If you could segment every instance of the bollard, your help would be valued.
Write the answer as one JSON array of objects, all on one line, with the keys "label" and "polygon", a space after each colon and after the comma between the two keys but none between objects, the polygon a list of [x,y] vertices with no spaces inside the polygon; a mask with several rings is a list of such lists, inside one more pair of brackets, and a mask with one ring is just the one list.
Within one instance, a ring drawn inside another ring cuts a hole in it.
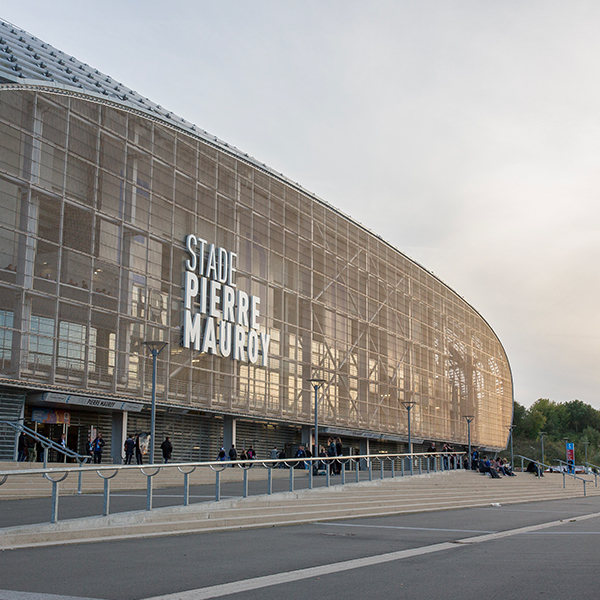
[{"label": "bollard", "polygon": [[268,467],[268,495],[271,495],[272,493],[272,475],[273,467],[271,466]]},{"label": "bollard", "polygon": [[58,498],[59,500],[58,491],[58,481],[51,480],[52,482],[52,491],[51,514],[51,523],[56,523],[58,519]]},{"label": "bollard", "polygon": [[178,471],[184,475],[184,488],[183,505],[188,507],[189,503],[189,475],[195,471],[197,467],[193,467],[188,471],[184,471],[181,467],[177,467]]},{"label": "bollard", "polygon": [[183,502],[184,506],[188,506],[189,504],[189,475],[188,473],[184,473],[184,498]]},{"label": "bollard", "polygon": [[220,495],[221,497],[220,490],[220,471],[216,471],[215,490],[215,501],[220,501]]},{"label": "bollard", "polygon": [[294,491],[294,466],[291,465],[290,467],[289,486],[289,491],[292,492]]},{"label": "bollard", "polygon": [[[58,483],[64,480],[68,475],[68,470],[62,477],[58,479],[54,479],[47,474],[49,473],[44,473],[44,478],[52,482],[52,492],[51,515],[51,523],[56,523],[58,519],[58,513],[59,491]],[[4,480],[2,483],[4,483],[5,479]]]},{"label": "bollard", "polygon": [[103,516],[109,516],[110,500],[110,478],[104,478],[104,482],[103,505]]},{"label": "bollard", "polygon": [[153,495],[152,477],[151,475],[147,475],[147,505],[146,510],[150,511],[151,509],[152,511]]}]

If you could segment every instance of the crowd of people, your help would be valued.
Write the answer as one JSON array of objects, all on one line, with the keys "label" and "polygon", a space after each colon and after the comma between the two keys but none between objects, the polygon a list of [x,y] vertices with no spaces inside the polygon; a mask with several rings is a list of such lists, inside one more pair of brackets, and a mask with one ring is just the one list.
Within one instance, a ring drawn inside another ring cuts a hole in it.
[{"label": "crowd of people", "polygon": [[512,466],[506,458],[489,458],[485,455],[481,457],[476,449],[472,454],[471,464],[471,468],[478,471],[483,474],[487,474],[492,478],[499,478],[502,476],[516,476],[512,469]]},{"label": "crowd of people", "polygon": [[[292,457],[288,456],[285,449],[279,450],[276,444],[269,452],[268,459],[280,461],[275,464],[275,468],[286,468],[309,469],[311,464],[316,473],[323,474],[329,466],[331,475],[340,475],[342,470],[342,461],[337,458],[343,456],[343,445],[340,437],[329,437],[325,445],[319,445],[319,460],[314,462],[303,460],[314,457],[308,445],[300,444]],[[463,456],[463,469],[471,469],[494,478],[505,476],[515,476],[512,466],[506,458],[489,458],[485,455],[481,456],[479,450],[475,449],[472,453],[470,462],[468,454]],[[42,461],[44,449],[41,444],[21,433],[18,440],[18,461]],[[138,466],[143,464],[144,445],[141,440],[139,433],[129,433],[123,445],[124,457],[124,464],[128,465],[132,464],[134,455]],[[222,461],[255,461],[258,455],[251,444],[247,450],[243,446],[240,453],[233,443],[227,453],[222,445],[216,459]],[[434,441],[427,447],[427,453],[441,453],[444,469],[454,469],[460,465],[459,458],[451,444],[445,443],[439,451]],[[101,464],[105,441],[100,431],[93,440],[90,436],[86,445],[87,453],[94,464]],[[160,446],[164,463],[170,462],[173,451],[173,446],[168,435]],[[540,466],[531,462],[526,471],[543,476]],[[58,443],[66,449],[66,437],[63,432]]]}]

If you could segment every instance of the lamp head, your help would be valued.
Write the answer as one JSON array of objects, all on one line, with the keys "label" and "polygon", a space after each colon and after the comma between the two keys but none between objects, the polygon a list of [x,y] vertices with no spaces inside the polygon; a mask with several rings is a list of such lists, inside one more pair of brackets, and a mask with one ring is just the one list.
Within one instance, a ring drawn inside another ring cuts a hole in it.
[{"label": "lamp head", "polygon": [[325,380],[321,378],[311,378],[307,380],[307,381],[311,383],[312,387],[316,389],[322,386],[326,383],[326,380]]},{"label": "lamp head", "polygon": [[152,354],[158,355],[169,343],[165,341],[151,340],[147,340],[149,341],[144,341],[144,345],[149,349]]}]

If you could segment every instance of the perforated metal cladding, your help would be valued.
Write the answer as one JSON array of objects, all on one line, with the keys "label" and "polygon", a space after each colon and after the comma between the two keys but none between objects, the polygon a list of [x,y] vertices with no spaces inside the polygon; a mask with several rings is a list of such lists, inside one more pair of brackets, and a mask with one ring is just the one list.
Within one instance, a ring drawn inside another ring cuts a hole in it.
[{"label": "perforated metal cladding", "polygon": [[[313,395],[307,380],[316,372],[328,382],[320,394],[321,424],[403,438],[407,432],[407,413],[401,402],[415,401],[411,424],[414,438],[467,442],[466,415],[477,415],[471,429],[473,444],[503,448],[512,415],[512,382],[507,358],[495,334],[477,312],[434,276],[344,215],[266,172],[200,139],[116,107],[47,92],[0,90],[0,124],[11,134],[0,156],[0,195],[4,217],[0,229],[0,296],[6,298],[4,354],[19,359],[2,362],[4,376],[133,398],[150,397],[151,363],[141,343],[148,338],[169,341],[169,349],[158,357],[157,394],[159,403],[301,425],[312,421]],[[237,287],[261,298],[261,327],[272,337],[267,368],[181,348],[182,278],[186,256],[182,239],[190,232],[238,254]]]}]

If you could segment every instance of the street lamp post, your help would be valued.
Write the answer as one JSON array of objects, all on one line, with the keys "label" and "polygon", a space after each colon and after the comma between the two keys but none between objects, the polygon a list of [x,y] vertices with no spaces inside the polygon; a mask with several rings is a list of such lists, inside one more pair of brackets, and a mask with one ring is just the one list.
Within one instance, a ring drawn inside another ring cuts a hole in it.
[{"label": "street lamp post", "polygon": [[468,427],[468,441],[469,463],[469,470],[472,470],[472,460],[471,439],[471,433],[470,429],[471,423],[474,419],[475,417],[472,415],[467,415],[463,417],[466,419]]},{"label": "street lamp post", "polygon": [[168,342],[160,341],[145,341],[144,343],[151,353],[153,360],[152,383],[152,393],[151,416],[151,427],[150,450],[150,458],[151,464],[154,464],[155,432],[156,408],[156,380],[157,358],[160,353],[168,344]]},{"label": "street lamp post", "polygon": [[412,450],[411,427],[411,410],[417,403],[413,401],[405,401],[407,402],[402,402],[403,406],[407,409],[408,415],[408,448],[410,456],[410,474],[413,475],[413,463]]},{"label": "street lamp post", "polygon": [[585,451],[585,458],[586,470],[588,467],[588,445],[591,443],[587,441],[583,443]]},{"label": "street lamp post", "polygon": [[318,438],[318,390],[327,382],[323,379],[317,378],[308,379],[312,386],[314,391],[314,453],[313,458],[316,458],[317,460],[313,461],[313,471],[316,475],[318,472],[318,458],[319,453]]},{"label": "street lamp post", "polygon": [[510,434],[511,448],[511,469],[514,461],[513,442],[513,431],[515,427],[516,426],[512,425],[507,427],[509,430]]},{"label": "street lamp post", "polygon": [[544,437],[546,434],[546,432],[542,431],[540,431],[541,443],[542,463],[544,466],[545,462],[544,443]]}]

